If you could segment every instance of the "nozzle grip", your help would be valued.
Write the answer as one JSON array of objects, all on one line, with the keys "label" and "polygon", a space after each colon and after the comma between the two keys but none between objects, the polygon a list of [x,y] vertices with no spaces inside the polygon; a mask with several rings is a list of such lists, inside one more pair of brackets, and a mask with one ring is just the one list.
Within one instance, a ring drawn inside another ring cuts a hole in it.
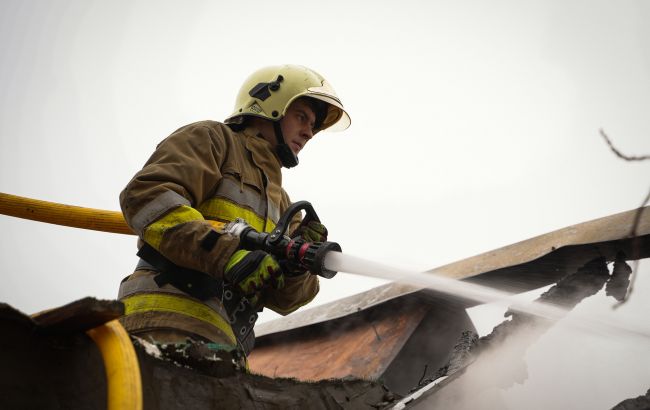
[{"label": "nozzle grip", "polygon": [[300,211],[305,210],[306,214],[301,225],[312,220],[315,221],[320,222],[319,218],[310,202],[306,201],[298,201],[289,206],[278,222],[275,229],[271,233],[269,237],[269,244],[272,246],[276,246],[282,239],[283,235],[285,235],[289,225],[294,216]]}]

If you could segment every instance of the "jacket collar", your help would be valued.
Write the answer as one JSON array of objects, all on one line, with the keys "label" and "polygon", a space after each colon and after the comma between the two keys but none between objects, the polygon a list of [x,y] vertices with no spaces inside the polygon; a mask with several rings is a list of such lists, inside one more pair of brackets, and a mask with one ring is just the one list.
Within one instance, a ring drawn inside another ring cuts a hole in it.
[{"label": "jacket collar", "polygon": [[261,136],[256,128],[252,127],[247,127],[243,132],[246,149],[250,152],[254,163],[263,171],[269,180],[281,185],[282,178],[281,169],[282,165],[271,144]]}]

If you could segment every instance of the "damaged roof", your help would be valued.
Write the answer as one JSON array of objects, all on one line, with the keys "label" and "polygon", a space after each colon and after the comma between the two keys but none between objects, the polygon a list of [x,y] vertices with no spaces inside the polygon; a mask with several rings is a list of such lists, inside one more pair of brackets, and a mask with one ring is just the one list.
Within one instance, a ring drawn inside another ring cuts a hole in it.
[{"label": "damaged roof", "polygon": [[[447,366],[450,354],[464,330],[477,333],[465,309],[476,303],[459,299],[430,290],[394,283],[390,283],[368,291],[257,326],[258,340],[250,358],[250,368],[261,374],[310,380],[351,376],[383,380],[390,391],[406,395],[424,376],[413,371],[427,365],[431,371]],[[647,207],[575,225],[435,269],[431,272],[517,292],[532,290],[556,282],[579,271],[594,260],[613,261],[620,255],[626,260],[650,257],[650,214]]]},{"label": "damaged roof", "polygon": [[[573,257],[571,268],[576,268],[594,256],[603,253],[608,254],[611,261],[615,256],[615,250],[624,249],[628,255],[647,251],[650,246],[650,205],[571,226],[449,264],[432,269],[426,272],[452,278],[468,280],[515,292],[527,291],[552,283],[568,272],[560,269],[567,263],[561,260],[566,258],[567,247],[572,254],[581,254],[580,258]],[[312,308],[296,312],[288,316],[257,325],[255,330],[257,337],[293,329],[343,317],[405,295],[420,291],[421,288],[399,283],[390,283],[367,291]],[[536,274],[540,265],[558,264],[555,275],[547,272],[543,275]],[[499,280],[506,276],[508,281]]]}]

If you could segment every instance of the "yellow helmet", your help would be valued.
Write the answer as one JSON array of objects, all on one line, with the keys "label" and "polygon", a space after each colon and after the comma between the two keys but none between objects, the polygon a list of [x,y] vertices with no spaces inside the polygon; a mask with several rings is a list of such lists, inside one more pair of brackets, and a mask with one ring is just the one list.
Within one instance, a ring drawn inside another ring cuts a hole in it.
[{"label": "yellow helmet", "polygon": [[242,124],[247,116],[255,116],[278,122],[285,114],[287,109],[292,102],[301,97],[309,97],[326,103],[326,109],[315,131],[329,129],[335,131],[340,131],[349,127],[351,120],[331,85],[318,73],[306,67],[297,65],[267,66],[256,71],[245,80],[237,96],[234,112],[224,120],[226,124]]}]

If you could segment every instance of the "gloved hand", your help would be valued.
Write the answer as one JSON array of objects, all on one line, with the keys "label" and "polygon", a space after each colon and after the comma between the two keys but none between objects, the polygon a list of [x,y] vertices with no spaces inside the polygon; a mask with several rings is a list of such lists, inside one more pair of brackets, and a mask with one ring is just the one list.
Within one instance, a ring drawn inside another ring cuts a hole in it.
[{"label": "gloved hand", "polygon": [[230,258],[224,270],[224,276],[225,280],[235,286],[243,295],[252,295],[266,288],[271,287],[277,289],[281,289],[284,285],[284,275],[277,261],[269,254],[260,250],[252,251],[242,250],[238,250]]},{"label": "gloved hand", "polygon": [[301,226],[294,232],[293,237],[295,238],[299,236],[303,239],[308,242],[325,242],[327,239],[328,232],[325,226],[319,222],[314,221],[310,221],[305,225]]}]

